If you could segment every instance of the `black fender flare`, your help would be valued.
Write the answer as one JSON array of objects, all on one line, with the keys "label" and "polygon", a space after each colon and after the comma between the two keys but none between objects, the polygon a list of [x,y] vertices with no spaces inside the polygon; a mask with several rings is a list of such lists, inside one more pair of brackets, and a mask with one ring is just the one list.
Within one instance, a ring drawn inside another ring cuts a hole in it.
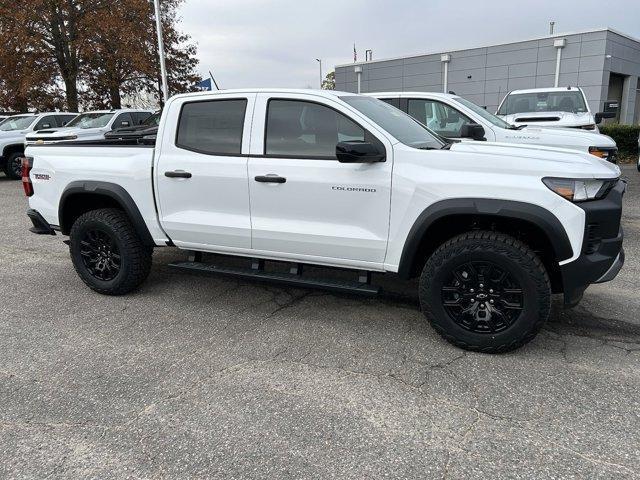
[{"label": "black fender flare", "polygon": [[155,243],[143,218],[135,202],[125,188],[117,184],[108,182],[96,181],[74,181],[67,186],[61,196],[59,204],[58,217],[61,224],[60,226],[62,234],[68,234],[72,225],[65,225],[64,220],[64,211],[66,203],[70,197],[76,194],[93,194],[99,196],[106,196],[118,203],[128,216],[141,239],[144,244],[148,246],[155,246]]},{"label": "black fender flare", "polygon": [[506,200],[475,198],[460,198],[443,200],[432,204],[419,215],[409,232],[402,252],[398,270],[398,275],[404,278],[409,278],[413,264],[425,234],[433,223],[447,216],[466,215],[476,215],[481,217],[486,215],[523,220],[535,225],[544,232],[554,249],[555,258],[560,261],[573,257],[573,249],[565,229],[557,217],[548,210],[542,207],[528,203]]}]

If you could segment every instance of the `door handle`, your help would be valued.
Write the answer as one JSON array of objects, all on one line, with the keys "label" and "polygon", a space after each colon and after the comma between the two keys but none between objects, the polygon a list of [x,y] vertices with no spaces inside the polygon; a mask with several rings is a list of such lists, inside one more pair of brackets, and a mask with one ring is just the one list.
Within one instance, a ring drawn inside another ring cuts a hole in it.
[{"label": "door handle", "polygon": [[192,178],[192,173],[181,170],[176,170],[174,171],[166,171],[164,175],[169,178]]},{"label": "door handle", "polygon": [[257,176],[253,179],[258,182],[263,183],[274,183],[281,184],[286,182],[286,178],[284,177],[279,176],[275,174],[269,174],[267,175],[261,176]]}]

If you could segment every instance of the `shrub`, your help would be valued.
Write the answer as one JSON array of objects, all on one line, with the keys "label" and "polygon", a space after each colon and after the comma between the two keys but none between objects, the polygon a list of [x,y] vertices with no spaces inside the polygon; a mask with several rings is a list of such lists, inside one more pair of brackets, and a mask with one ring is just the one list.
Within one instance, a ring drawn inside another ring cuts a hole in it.
[{"label": "shrub", "polygon": [[599,128],[600,132],[613,138],[617,145],[620,157],[636,157],[639,155],[638,146],[638,138],[640,134],[640,125],[624,125],[615,123],[600,125]]}]

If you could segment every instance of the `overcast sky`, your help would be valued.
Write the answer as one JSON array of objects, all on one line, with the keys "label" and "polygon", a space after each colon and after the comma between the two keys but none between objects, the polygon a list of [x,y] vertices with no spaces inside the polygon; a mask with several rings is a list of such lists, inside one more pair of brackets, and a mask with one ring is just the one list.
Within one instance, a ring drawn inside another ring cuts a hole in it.
[{"label": "overcast sky", "polygon": [[601,27],[610,27],[640,39],[640,8],[638,0],[536,0],[447,1],[443,0],[339,0],[306,1],[275,0],[186,0],[181,10],[182,20],[181,28],[197,42],[200,72],[205,77],[210,68],[221,88],[270,87],[317,88],[319,81],[317,57],[322,59],[324,73],[334,69],[335,65],[353,61],[353,42],[357,43],[358,59],[364,60],[365,49],[372,49],[375,59],[472,47],[522,40],[548,34],[550,20],[556,21],[556,33],[575,31]]}]

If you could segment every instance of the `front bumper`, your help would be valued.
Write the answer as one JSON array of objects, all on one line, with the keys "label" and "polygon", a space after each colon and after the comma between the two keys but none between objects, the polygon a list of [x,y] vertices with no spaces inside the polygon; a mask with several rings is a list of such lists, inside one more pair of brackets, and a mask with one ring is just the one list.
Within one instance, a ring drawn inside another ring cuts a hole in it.
[{"label": "front bumper", "polygon": [[620,181],[604,199],[576,204],[585,211],[585,229],[581,254],[577,259],[561,267],[562,280],[566,307],[574,306],[578,303],[587,287],[592,284],[606,282],[614,279],[624,265],[625,255],[622,247],[624,235],[621,225],[622,200],[626,187],[625,181]]}]

